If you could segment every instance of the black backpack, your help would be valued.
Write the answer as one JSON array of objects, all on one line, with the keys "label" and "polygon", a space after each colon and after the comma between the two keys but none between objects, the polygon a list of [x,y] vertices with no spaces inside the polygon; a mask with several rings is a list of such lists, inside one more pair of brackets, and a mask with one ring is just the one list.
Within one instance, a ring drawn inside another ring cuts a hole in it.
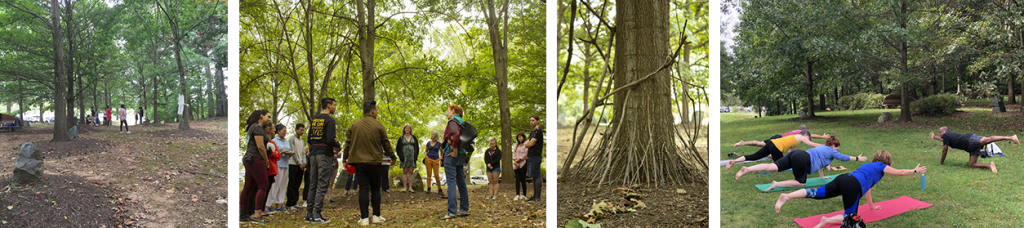
[{"label": "black backpack", "polygon": [[861,217],[856,214],[850,213],[852,214],[847,214],[842,222],[841,227],[842,228],[866,228],[866,226]]},{"label": "black backpack", "polygon": [[[460,149],[466,149],[467,151],[471,150],[471,146],[470,146],[475,139],[478,135],[477,129],[471,124],[467,121],[463,121],[463,123],[459,124],[459,131]],[[458,121],[456,120],[449,120],[452,121]]]}]

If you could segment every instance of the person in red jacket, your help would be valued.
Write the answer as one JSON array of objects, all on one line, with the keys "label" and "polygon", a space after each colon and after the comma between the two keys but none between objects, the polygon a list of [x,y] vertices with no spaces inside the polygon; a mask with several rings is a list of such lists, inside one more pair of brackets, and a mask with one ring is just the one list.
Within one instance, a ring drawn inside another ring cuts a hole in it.
[{"label": "person in red jacket", "polygon": [[[275,142],[272,140],[268,142],[267,146],[268,154],[267,152],[270,167],[267,170],[268,181],[271,188],[275,183],[275,178],[278,173],[278,169],[277,162],[281,159],[281,154]],[[276,137],[275,130],[275,125],[272,123],[263,128],[265,133],[266,131],[270,138]],[[272,214],[277,212],[268,208],[267,208],[263,211],[267,214]],[[264,198],[263,202],[267,202]],[[270,197],[268,195],[264,197]]]}]

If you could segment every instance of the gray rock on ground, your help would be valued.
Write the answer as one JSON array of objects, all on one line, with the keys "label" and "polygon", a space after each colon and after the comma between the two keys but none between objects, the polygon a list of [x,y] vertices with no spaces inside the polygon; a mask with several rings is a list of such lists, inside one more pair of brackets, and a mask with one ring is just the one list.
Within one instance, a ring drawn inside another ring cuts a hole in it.
[{"label": "gray rock on ground", "polygon": [[892,114],[888,112],[883,112],[879,117],[877,122],[880,123],[889,122],[893,120],[893,116]]},{"label": "gray rock on ground", "polygon": [[69,131],[69,134],[70,138],[78,138],[78,130],[77,126],[72,126]]},{"label": "gray rock on ground", "polygon": [[15,182],[24,184],[41,181],[44,170],[43,163],[43,154],[31,143],[23,143],[19,151],[19,155],[15,167],[13,175]]}]

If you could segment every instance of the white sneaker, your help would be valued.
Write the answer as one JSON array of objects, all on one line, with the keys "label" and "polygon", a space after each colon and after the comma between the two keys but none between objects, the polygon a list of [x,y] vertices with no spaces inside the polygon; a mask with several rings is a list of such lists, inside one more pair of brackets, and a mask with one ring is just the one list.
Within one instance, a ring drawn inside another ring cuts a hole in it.
[{"label": "white sneaker", "polygon": [[386,221],[386,219],[380,216],[373,216],[372,219],[372,223],[375,224],[382,223]]},{"label": "white sneaker", "polygon": [[124,131],[120,131],[119,133],[124,133]]},{"label": "white sneaker", "polygon": [[127,131],[127,134],[131,134],[131,132],[129,131]]},{"label": "white sneaker", "polygon": [[368,218],[363,218],[358,221],[358,225],[361,226],[368,226],[370,223]]},{"label": "white sneaker", "polygon": [[515,201],[518,201],[519,199],[519,195],[517,195],[513,197],[514,202]]}]

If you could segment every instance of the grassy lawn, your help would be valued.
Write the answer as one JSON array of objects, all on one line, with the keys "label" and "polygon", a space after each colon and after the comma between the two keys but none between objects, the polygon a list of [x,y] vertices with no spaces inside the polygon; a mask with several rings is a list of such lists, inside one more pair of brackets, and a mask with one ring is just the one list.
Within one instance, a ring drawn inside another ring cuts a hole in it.
[{"label": "grassy lawn", "polygon": [[[910,169],[919,163],[928,167],[927,190],[920,190],[920,178],[916,175],[902,177],[886,176],[873,188],[872,195],[877,202],[893,199],[905,195],[934,205],[926,209],[910,211],[868,225],[880,227],[1020,227],[1024,218],[1024,180],[1020,175],[1024,168],[1024,148],[1006,141],[998,143],[1006,157],[980,158],[979,163],[995,161],[1000,173],[984,169],[967,167],[968,157],[966,152],[951,149],[944,165],[939,165],[942,143],[928,138],[928,133],[943,125],[958,133],[974,132],[979,135],[1024,135],[1024,119],[1017,108],[1009,109],[1014,115],[991,115],[991,109],[979,107],[966,107],[952,117],[915,117],[913,124],[874,124],[881,113],[889,112],[898,118],[899,109],[825,112],[816,113],[824,118],[807,121],[794,121],[795,115],[755,118],[748,114],[722,113],[721,152],[717,160],[725,160],[728,153],[751,154],[759,148],[753,147],[731,147],[738,140],[765,140],[771,136],[795,129],[805,123],[814,134],[826,133],[836,135],[841,142],[840,152],[854,156],[861,154],[870,158],[879,150],[889,151],[893,156],[894,168]],[[753,165],[747,162],[721,172],[721,227],[795,227],[793,219],[807,217],[842,210],[841,197],[823,200],[801,199],[789,201],[778,215],[774,213],[773,206],[780,193],[761,193],[753,185],[792,179],[791,172],[768,174],[746,174],[739,180],[733,179],[740,166]],[[851,161],[845,162],[836,160],[833,164],[847,167],[847,171],[826,171],[826,175],[851,172],[864,163]],[[800,149],[810,149],[805,144]],[[817,172],[809,177],[818,177]],[[862,197],[861,204],[867,203]],[[825,140],[815,140],[821,144]]]}]

